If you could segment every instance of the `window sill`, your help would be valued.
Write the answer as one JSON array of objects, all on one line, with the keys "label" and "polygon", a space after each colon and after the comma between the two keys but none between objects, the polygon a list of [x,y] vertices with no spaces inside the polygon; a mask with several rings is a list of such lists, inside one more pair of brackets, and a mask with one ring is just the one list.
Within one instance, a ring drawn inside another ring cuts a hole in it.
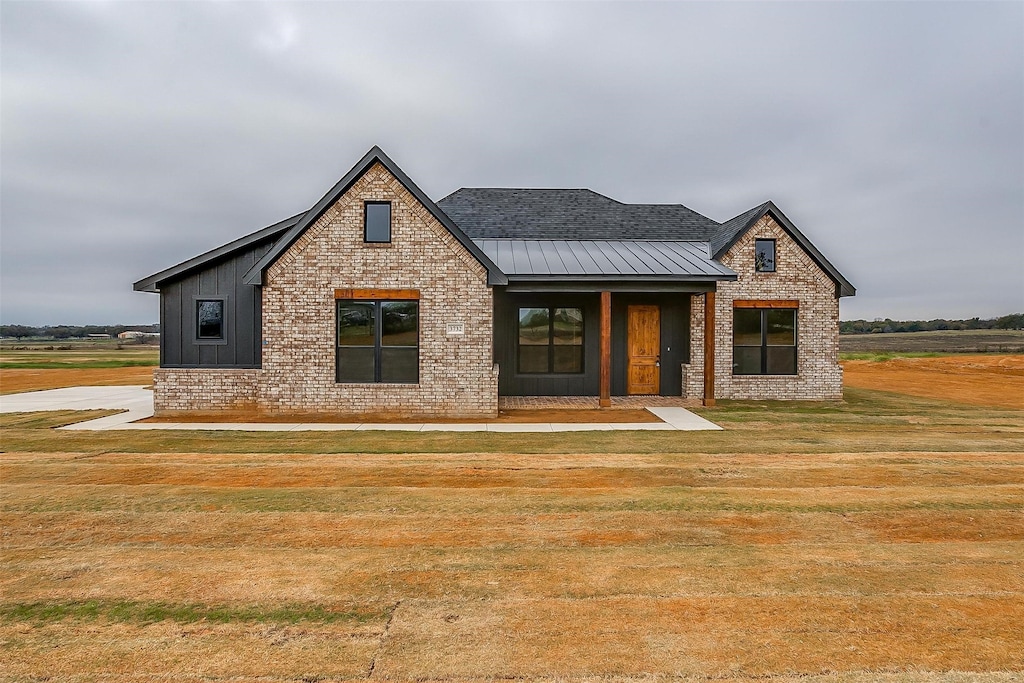
[{"label": "window sill", "polygon": [[403,386],[420,386],[419,382],[412,383],[404,382],[341,382],[335,381],[335,386],[344,387],[370,387]]},{"label": "window sill", "polygon": [[391,242],[364,242],[362,246],[365,248],[372,248],[376,249],[383,248],[391,248],[394,244]]}]

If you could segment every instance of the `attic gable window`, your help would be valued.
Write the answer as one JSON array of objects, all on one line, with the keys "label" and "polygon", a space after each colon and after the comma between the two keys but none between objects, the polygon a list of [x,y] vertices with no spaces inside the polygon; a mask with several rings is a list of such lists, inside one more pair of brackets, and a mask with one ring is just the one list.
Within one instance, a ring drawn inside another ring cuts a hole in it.
[{"label": "attic gable window", "polygon": [[391,243],[391,202],[371,202],[364,203],[364,243]]},{"label": "attic gable window", "polygon": [[755,272],[775,272],[776,268],[776,239],[757,239],[755,242]]}]

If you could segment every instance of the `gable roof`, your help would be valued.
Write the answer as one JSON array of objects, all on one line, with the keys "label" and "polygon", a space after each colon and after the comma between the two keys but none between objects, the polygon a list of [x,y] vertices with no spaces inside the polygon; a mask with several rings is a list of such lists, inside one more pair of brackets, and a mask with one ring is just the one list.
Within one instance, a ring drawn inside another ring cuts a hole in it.
[{"label": "gable roof", "polygon": [[416,185],[378,146],[374,146],[366,155],[284,234],[282,238],[243,277],[243,284],[262,285],[265,271],[368,170],[375,163],[381,163],[431,214],[439,222],[487,269],[489,285],[507,285],[507,278],[497,267],[447,215],[431,200]]},{"label": "gable roof", "polygon": [[[243,277],[244,284],[262,285],[264,272],[375,163],[380,163],[487,269],[489,285],[507,285],[510,277],[554,277],[560,274],[616,278],[622,277],[731,280],[737,275],[717,261],[760,219],[769,214],[836,283],[837,296],[853,296],[856,290],[770,200],[721,224],[679,204],[626,204],[586,189],[462,188],[434,204],[380,148],[375,146],[309,210],[133,283],[136,291],[157,292],[161,284],[207,266],[257,243],[277,240]],[[636,267],[636,260],[650,257],[651,261]],[[515,252],[526,255],[526,261],[515,258]]]},{"label": "gable roof", "polygon": [[857,290],[821,253],[772,202],[769,201],[723,223],[711,239],[712,254],[715,259],[719,259],[755,224],[766,215],[770,215],[804,250],[820,268],[828,274],[836,283],[837,297],[854,296]]},{"label": "gable roof", "polygon": [[589,240],[646,240],[705,241],[718,223],[684,206],[676,204],[626,204],[587,189],[460,188],[437,203],[472,239]]},{"label": "gable roof", "polygon": [[179,278],[189,273],[206,267],[214,262],[230,256],[236,252],[261,242],[277,238],[297,223],[303,214],[298,214],[226,244],[135,282],[133,286],[134,291],[151,292],[158,292],[161,284],[170,280]]}]

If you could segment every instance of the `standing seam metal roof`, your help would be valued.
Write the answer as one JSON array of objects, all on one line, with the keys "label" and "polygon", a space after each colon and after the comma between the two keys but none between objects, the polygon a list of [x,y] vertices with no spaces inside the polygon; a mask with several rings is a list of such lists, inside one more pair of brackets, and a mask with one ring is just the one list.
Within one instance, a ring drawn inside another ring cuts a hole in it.
[{"label": "standing seam metal roof", "polygon": [[541,240],[475,239],[477,245],[509,278],[547,276],[555,278],[570,277],[626,277],[695,278],[720,280],[735,279],[737,273],[711,258],[707,242],[680,241],[602,240]]}]

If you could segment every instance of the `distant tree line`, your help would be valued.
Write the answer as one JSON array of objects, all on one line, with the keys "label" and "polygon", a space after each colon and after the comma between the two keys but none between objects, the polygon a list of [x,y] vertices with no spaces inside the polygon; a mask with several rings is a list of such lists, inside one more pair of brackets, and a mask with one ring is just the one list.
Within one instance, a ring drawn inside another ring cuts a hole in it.
[{"label": "distant tree line", "polygon": [[36,327],[20,325],[0,325],[0,337],[21,339],[30,338],[65,339],[86,337],[92,334],[105,334],[115,337],[122,332],[129,330],[136,330],[142,332],[159,333],[159,324],[141,325],[120,325],[90,325],[80,326],[64,325]]},{"label": "distant tree line", "polygon": [[858,334],[955,330],[1011,329],[1016,330],[1024,329],[1024,313],[1016,313],[992,319],[983,319],[975,318],[959,320],[936,319],[925,321],[918,320],[910,321],[896,321],[889,319],[869,321],[865,320],[840,321],[840,334]]}]

